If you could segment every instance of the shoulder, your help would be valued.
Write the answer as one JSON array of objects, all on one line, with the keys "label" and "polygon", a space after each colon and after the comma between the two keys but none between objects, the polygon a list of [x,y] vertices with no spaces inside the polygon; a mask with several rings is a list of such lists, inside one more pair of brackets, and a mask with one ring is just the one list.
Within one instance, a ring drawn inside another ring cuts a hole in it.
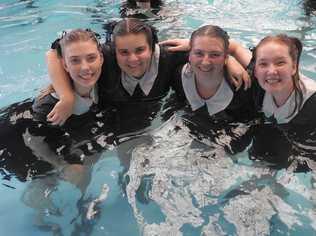
[{"label": "shoulder", "polygon": [[316,127],[316,121],[315,117],[316,111],[316,92],[311,96],[310,96],[306,102],[304,104],[302,108],[290,123],[295,124],[305,125],[310,126]]}]

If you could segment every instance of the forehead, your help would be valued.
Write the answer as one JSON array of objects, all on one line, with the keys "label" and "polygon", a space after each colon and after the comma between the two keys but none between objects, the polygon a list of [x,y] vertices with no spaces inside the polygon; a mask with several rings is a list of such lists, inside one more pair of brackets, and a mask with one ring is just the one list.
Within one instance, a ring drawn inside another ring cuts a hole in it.
[{"label": "forehead", "polygon": [[192,45],[192,49],[198,49],[207,51],[211,51],[218,50],[223,51],[224,49],[224,44],[223,40],[217,37],[203,36],[196,36],[193,40]]},{"label": "forehead", "polygon": [[63,50],[64,56],[76,56],[89,54],[93,53],[97,53],[99,51],[98,48],[97,43],[92,40],[88,40],[86,41],[82,41],[72,42],[66,45]]},{"label": "forehead", "polygon": [[274,41],[268,41],[259,46],[256,51],[256,55],[258,59],[264,58],[281,57],[290,57],[289,50],[288,46],[285,44],[280,42]]},{"label": "forehead", "polygon": [[137,33],[139,34],[129,34],[122,36],[116,36],[115,39],[115,44],[116,48],[120,49],[127,48],[132,48],[137,47],[148,46],[146,35],[142,33]]}]

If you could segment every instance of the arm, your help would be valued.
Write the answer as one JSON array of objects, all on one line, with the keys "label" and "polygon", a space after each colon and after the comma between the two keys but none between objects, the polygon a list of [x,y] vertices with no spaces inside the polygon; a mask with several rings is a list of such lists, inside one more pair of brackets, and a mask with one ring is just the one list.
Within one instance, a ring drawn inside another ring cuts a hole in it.
[{"label": "arm", "polygon": [[229,53],[231,56],[227,62],[227,67],[229,71],[232,76],[232,81],[238,90],[239,89],[243,81],[244,85],[245,90],[251,87],[251,80],[247,72],[244,68],[246,68],[250,62],[251,58],[251,52],[240,44],[233,40],[230,40],[229,45]]},{"label": "arm", "polygon": [[169,52],[185,51],[189,51],[190,48],[189,43],[189,39],[168,39],[170,40],[165,40],[159,43],[159,44],[167,47]]},{"label": "arm", "polygon": [[60,99],[56,104],[52,110],[47,116],[47,120],[55,124],[62,125],[72,113],[72,111],[75,99],[74,97],[74,93],[72,89],[69,76],[64,69],[61,61],[57,54],[56,50],[49,50],[46,54],[49,78],[51,79],[54,88]]},{"label": "arm", "polygon": [[[251,59],[251,52],[240,44],[233,40],[229,40],[229,54],[236,58],[239,63],[245,68],[247,67]],[[184,51],[188,51],[190,50],[189,41],[188,39],[171,39],[160,42],[160,45],[163,45],[167,47],[169,52]]]},{"label": "arm", "polygon": [[251,58],[251,54],[250,50],[249,50],[245,48],[240,44],[233,40],[230,40],[229,45],[229,54],[235,58],[244,68],[246,68],[250,62]]},{"label": "arm", "polygon": [[244,68],[234,57],[230,56],[229,56],[226,62],[227,70],[230,76],[229,75],[229,79],[231,82],[236,88],[237,91],[242,85],[244,82],[244,89],[247,90],[251,85],[251,80],[247,72]]}]

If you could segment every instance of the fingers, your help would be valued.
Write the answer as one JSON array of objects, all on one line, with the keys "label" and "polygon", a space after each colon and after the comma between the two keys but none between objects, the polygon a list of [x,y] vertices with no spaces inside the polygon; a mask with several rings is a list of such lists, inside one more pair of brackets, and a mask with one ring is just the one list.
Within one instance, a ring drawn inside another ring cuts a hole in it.
[{"label": "fingers", "polygon": [[236,91],[238,91],[240,88],[242,84],[242,79],[237,77],[231,76],[231,82],[232,82],[234,86]]},{"label": "fingers", "polygon": [[246,71],[245,73],[243,73],[242,77],[243,75],[244,89],[245,90],[246,90],[250,88],[251,86],[251,80],[249,75]]},{"label": "fingers", "polygon": [[47,120],[49,123],[50,121],[52,125],[57,125],[61,126],[65,123],[66,119],[58,114],[59,113],[54,110],[56,109],[53,109],[47,116]]}]

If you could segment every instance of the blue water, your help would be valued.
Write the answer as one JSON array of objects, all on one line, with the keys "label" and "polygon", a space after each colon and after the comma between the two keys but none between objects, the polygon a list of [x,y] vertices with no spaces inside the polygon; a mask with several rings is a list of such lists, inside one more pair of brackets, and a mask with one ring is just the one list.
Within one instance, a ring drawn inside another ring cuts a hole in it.
[{"label": "blue water", "polygon": [[[275,170],[249,160],[246,152],[231,157],[219,147],[210,148],[193,140],[181,122],[172,119],[162,125],[157,118],[154,129],[145,137],[124,142],[118,147],[109,147],[109,150],[96,154],[91,161],[93,167],[86,170],[89,172],[83,194],[80,190],[81,183],[75,185],[76,178],[69,177],[67,182],[56,173],[22,182],[15,178],[8,179],[2,178],[0,188],[0,235],[175,235],[316,235],[316,177],[315,170],[308,173],[292,173],[283,169]],[[102,34],[102,24],[112,19],[120,19],[119,9],[121,1],[112,0],[24,1],[2,0],[0,4],[0,107],[34,96],[48,83],[45,54],[51,43],[62,30],[79,27],[92,29]],[[304,44],[301,66],[303,73],[312,78],[316,78],[316,32],[315,27],[316,17],[305,15],[301,0],[268,0],[259,2],[250,0],[181,0],[167,0],[159,13],[159,19],[149,19],[159,30],[160,39],[175,37],[188,37],[197,26],[209,23],[219,25],[227,30],[232,37],[248,47],[255,45],[263,36],[272,33],[286,33],[299,37]],[[98,214],[88,220],[86,212],[90,203],[99,196],[104,184],[109,190],[104,200],[95,207]],[[130,161],[130,165],[124,165],[121,158],[125,155]],[[213,159],[204,159],[205,155],[217,157]],[[182,129],[175,133],[175,124]],[[245,190],[248,194],[241,194],[241,189]]]}]

